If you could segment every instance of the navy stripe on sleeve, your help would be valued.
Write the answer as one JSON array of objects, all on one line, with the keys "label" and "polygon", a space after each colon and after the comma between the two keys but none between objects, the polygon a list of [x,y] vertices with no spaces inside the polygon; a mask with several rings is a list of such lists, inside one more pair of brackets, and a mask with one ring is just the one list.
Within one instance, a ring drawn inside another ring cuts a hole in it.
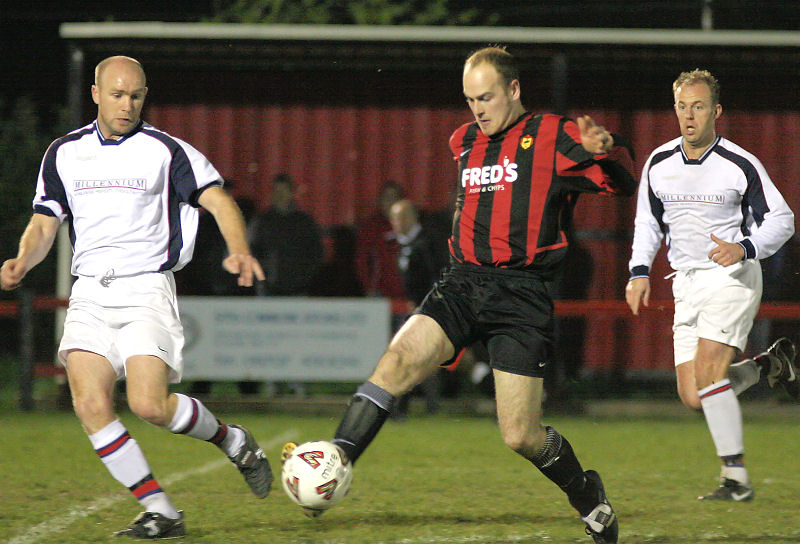
[{"label": "navy stripe on sleeve", "polygon": [[655,219],[657,220],[662,232],[666,233],[667,228],[663,221],[664,208],[663,203],[659,198],[657,198],[649,184],[649,171],[656,165],[672,156],[680,150],[680,145],[675,147],[675,148],[655,154],[650,161],[650,166],[648,172],[648,197],[652,213]]},{"label": "navy stripe on sleeve", "polygon": [[[47,150],[43,159],[42,168],[42,176],[44,184],[44,189],[43,200],[51,200],[56,202],[62,207],[62,213],[69,215],[70,213],[69,206],[63,182],[57,169],[57,154],[60,147],[66,143],[78,140],[94,131],[93,126],[75,132],[62,137],[54,141]],[[35,206],[34,210],[38,213],[54,216],[51,210],[50,213],[41,210],[42,206]]]},{"label": "navy stripe on sleeve", "polygon": [[[760,226],[769,210],[764,192],[761,178],[756,168],[748,159],[718,145],[715,150],[719,155],[733,163],[741,169],[747,180],[747,188],[744,193],[741,205],[742,207],[742,215],[746,218],[748,214],[748,207],[752,212],[752,216],[756,224]],[[750,233],[743,222],[742,231],[745,236],[749,236]]]},{"label": "navy stripe on sleeve", "polygon": [[169,136],[159,131],[148,129],[144,129],[141,131],[163,143],[170,151],[171,159],[169,175],[169,183],[173,186],[175,193],[181,202],[190,203],[192,196],[197,188],[197,181],[189,159],[183,148],[179,143]]}]

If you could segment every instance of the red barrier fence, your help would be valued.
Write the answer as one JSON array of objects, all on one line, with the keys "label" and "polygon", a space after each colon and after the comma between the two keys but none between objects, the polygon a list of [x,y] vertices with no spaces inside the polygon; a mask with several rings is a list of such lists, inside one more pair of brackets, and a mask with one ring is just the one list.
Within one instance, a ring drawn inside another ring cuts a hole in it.
[{"label": "red barrier fence", "polygon": [[[557,300],[555,304],[555,315],[565,320],[562,330],[575,334],[571,320],[578,320],[581,327],[569,354],[560,356],[580,360],[588,371],[628,370],[643,371],[672,371],[672,326],[673,301],[652,301],[649,307],[643,308],[640,316],[633,316],[623,300]],[[20,407],[25,410],[32,409],[32,385],[34,377],[45,377],[63,374],[51,365],[35,365],[33,361],[33,312],[52,312],[67,306],[67,300],[44,296],[33,297],[29,292],[20,292],[18,301],[0,301],[0,318],[20,318]],[[800,321],[800,303],[777,302],[762,304],[757,319],[781,322]],[[408,302],[395,300],[390,307],[395,314],[404,315],[409,311]],[[49,373],[48,368],[57,370]]]},{"label": "red barrier fence", "polygon": [[[59,308],[66,308],[68,304],[68,300],[64,299],[58,299],[53,297],[41,296],[33,298],[33,310],[37,311],[41,311],[45,310],[54,311]],[[0,317],[15,317],[19,314],[20,308],[20,304],[16,301],[0,301]]]},{"label": "red barrier fence", "polygon": [[[560,317],[610,318],[621,318],[628,317],[635,320],[625,302],[621,300],[556,300],[555,305],[555,316]],[[782,302],[762,303],[757,318],[787,321],[800,321],[800,303]],[[68,300],[45,296],[38,296],[33,299],[33,311],[54,311],[59,308],[67,308]],[[661,314],[672,320],[673,301],[651,301],[650,307],[642,307],[642,317],[646,316],[651,313]],[[20,304],[16,301],[0,301],[0,318],[7,317],[17,317],[20,309]],[[407,302],[400,300],[394,300],[391,306],[393,312],[400,314],[407,313],[408,309]]]},{"label": "red barrier fence", "polygon": [[[582,360],[587,368],[601,370],[623,365],[627,367],[645,370],[659,368],[672,370],[671,356],[672,350],[671,331],[673,304],[671,300],[652,301],[649,307],[643,307],[640,316],[632,316],[624,300],[556,300],[555,305],[555,316],[567,319],[581,319],[584,327],[581,345],[576,345],[573,356]],[[758,318],[782,322],[800,321],[800,303],[776,302],[761,304]],[[54,311],[67,305],[67,301],[52,297],[41,296],[32,298],[32,311]],[[20,305],[17,301],[0,301],[0,318],[18,316]],[[393,300],[391,308],[395,314],[404,315],[410,312],[407,301]]]}]

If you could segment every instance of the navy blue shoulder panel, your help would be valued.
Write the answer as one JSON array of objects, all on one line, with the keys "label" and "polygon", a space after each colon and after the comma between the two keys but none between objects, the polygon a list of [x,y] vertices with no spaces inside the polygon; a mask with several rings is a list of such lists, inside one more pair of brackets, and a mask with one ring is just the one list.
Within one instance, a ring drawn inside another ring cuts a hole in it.
[{"label": "navy blue shoulder panel", "polygon": [[[747,186],[741,203],[743,216],[745,218],[748,212],[748,208],[752,210],[753,218],[756,224],[760,226],[763,221],[765,215],[769,209],[764,192],[761,178],[754,164],[747,158],[721,146],[716,146],[715,153],[728,160],[741,169],[747,180]],[[749,235],[748,230],[743,223],[742,231],[745,235]]]},{"label": "navy blue shoulder panel", "polygon": [[167,191],[168,191],[168,216],[170,231],[167,257],[160,267],[160,271],[172,269],[178,262],[183,245],[182,225],[180,219],[180,203],[189,201],[196,187],[195,177],[188,157],[179,143],[166,134],[156,130],[143,128],[141,132],[163,143],[170,152],[171,158]]},{"label": "navy blue shoulder panel", "polygon": [[58,202],[65,214],[69,214],[69,208],[66,196],[66,191],[57,169],[57,154],[60,147],[67,143],[81,139],[81,138],[94,132],[94,124],[92,126],[66,135],[53,141],[45,153],[42,164],[42,176],[44,184],[44,199]]},{"label": "navy blue shoulder panel", "polygon": [[652,158],[650,162],[650,167],[647,173],[648,181],[648,197],[653,215],[658,222],[662,232],[666,233],[667,228],[663,221],[663,217],[664,209],[663,204],[659,198],[658,199],[649,184],[649,174],[653,167],[659,163],[669,158],[680,151],[680,143],[675,148],[657,153]]},{"label": "navy blue shoulder panel", "polygon": [[171,160],[169,174],[169,181],[180,201],[189,203],[193,194],[197,187],[196,178],[189,159],[183,148],[175,139],[164,133],[153,129],[143,128],[141,132],[163,143],[169,149],[171,156]]}]

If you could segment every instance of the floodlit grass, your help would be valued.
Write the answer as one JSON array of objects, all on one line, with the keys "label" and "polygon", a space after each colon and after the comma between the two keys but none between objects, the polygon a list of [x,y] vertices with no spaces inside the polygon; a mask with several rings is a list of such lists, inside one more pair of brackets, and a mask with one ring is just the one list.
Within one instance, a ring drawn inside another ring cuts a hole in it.
[{"label": "floodlit grass", "polygon": [[[362,543],[423,544],[467,543],[496,544],[524,542],[591,543],[562,493],[526,461],[506,450],[492,417],[416,416],[401,424],[390,420],[357,465],[353,487],[344,502],[317,520],[306,519],[288,499],[277,481],[270,497],[260,501],[251,495],[237,472],[213,446],[156,429],[123,412],[122,419],[145,450],[154,473],[187,517],[188,542],[217,543],[357,544]],[[800,542],[800,525],[796,523],[800,478],[795,468],[800,444],[797,421],[791,415],[761,416],[745,405],[747,462],[756,488],[756,499],[749,504],[699,503],[695,497],[714,488],[719,467],[702,417],[568,417],[548,418],[572,443],[585,468],[595,468],[603,476],[609,496],[620,518],[621,544],[776,543]],[[126,525],[140,509],[133,497],[108,475],[73,415],[64,413],[19,413],[6,409],[0,413],[1,459],[0,524],[4,538],[15,544],[106,542],[110,533]],[[275,471],[279,470],[279,450],[285,440],[329,439],[338,422],[338,415],[295,417],[271,414],[223,414],[222,419],[248,426],[265,449]]]}]

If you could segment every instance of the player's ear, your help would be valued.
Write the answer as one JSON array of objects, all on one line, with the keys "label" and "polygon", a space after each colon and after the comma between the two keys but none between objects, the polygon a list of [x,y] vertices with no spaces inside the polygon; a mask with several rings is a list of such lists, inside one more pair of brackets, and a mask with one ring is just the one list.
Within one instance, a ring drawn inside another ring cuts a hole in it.
[{"label": "player's ear", "polygon": [[509,84],[509,89],[511,97],[514,101],[520,99],[521,95],[520,83],[518,79],[513,79]]},{"label": "player's ear", "polygon": [[99,105],[99,89],[96,85],[92,85],[91,88],[91,92],[92,98],[94,103]]},{"label": "player's ear", "polygon": [[722,105],[717,103],[714,107],[714,113],[715,111],[714,118],[715,120],[720,118],[722,114]]}]

